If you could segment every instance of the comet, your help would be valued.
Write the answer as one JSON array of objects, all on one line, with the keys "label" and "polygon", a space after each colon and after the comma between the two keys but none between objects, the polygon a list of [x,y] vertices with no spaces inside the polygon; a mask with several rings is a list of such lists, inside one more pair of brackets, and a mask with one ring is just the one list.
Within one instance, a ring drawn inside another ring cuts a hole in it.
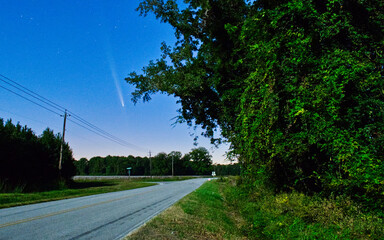
[{"label": "comet", "polygon": [[125,103],[124,100],[120,83],[118,80],[119,79],[116,72],[115,62],[110,50],[105,52],[107,53],[107,59],[109,64],[110,72],[111,70],[111,75],[115,85],[118,97],[120,101],[122,107],[125,107]]}]

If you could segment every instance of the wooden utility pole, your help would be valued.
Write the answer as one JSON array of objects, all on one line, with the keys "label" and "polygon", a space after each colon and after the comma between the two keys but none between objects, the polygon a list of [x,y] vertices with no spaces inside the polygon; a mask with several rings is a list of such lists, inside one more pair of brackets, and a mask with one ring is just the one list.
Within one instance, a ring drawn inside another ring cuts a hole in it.
[{"label": "wooden utility pole", "polygon": [[151,155],[151,151],[149,151],[149,155],[150,165],[150,176],[152,176],[152,162]]},{"label": "wooden utility pole", "polygon": [[61,146],[60,151],[59,165],[58,167],[61,172],[62,166],[63,150],[64,145],[65,141],[64,139],[65,135],[66,123],[67,114],[67,110],[65,110],[64,119],[63,129],[62,138]]}]

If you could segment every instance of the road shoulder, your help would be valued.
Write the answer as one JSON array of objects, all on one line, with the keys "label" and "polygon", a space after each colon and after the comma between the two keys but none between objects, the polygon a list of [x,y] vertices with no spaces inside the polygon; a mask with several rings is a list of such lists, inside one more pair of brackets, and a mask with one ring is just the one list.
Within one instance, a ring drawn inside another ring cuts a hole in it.
[{"label": "road shoulder", "polygon": [[242,220],[239,214],[226,203],[222,193],[223,183],[215,181],[208,181],[195,191],[188,195],[140,228],[126,236],[124,240],[139,239],[246,239],[241,235],[240,228]]}]

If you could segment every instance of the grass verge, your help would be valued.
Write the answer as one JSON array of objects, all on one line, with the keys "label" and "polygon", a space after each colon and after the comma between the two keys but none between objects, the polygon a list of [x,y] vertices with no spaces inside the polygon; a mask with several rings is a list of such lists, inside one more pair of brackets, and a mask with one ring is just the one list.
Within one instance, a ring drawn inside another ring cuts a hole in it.
[{"label": "grass verge", "polygon": [[0,193],[0,208],[10,207],[43,202],[72,198],[103,193],[119,191],[132,189],[150,186],[155,185],[155,183],[143,182],[139,181],[123,180],[117,180],[93,180],[89,181],[85,180],[79,180],[75,181],[67,188],[62,189],[58,190],[39,192],[25,193]]},{"label": "grass verge", "polygon": [[198,189],[187,196],[149,222],[133,234],[125,238],[126,240],[131,239],[245,239],[239,230],[239,225],[242,221],[240,216],[227,204],[222,194],[223,184],[216,181],[209,181],[204,184]]},{"label": "grass verge", "polygon": [[309,196],[296,192],[276,194],[264,186],[255,186],[251,193],[237,185],[235,178],[225,178],[220,180],[207,183],[149,222],[133,234],[125,238],[130,239],[300,239],[384,239],[384,213],[379,211],[369,211],[348,198],[342,197],[328,199],[315,196]]},{"label": "grass verge", "polygon": [[317,196],[308,196],[298,192],[282,193],[274,193],[264,186],[255,186],[256,190],[255,189],[250,193],[239,187],[235,187],[233,184],[226,188],[226,199],[239,211],[246,221],[246,225],[243,225],[242,231],[248,239],[334,239],[384,239],[384,216],[383,212],[377,211],[370,211],[364,208],[350,199],[345,197],[331,198],[324,198]]}]

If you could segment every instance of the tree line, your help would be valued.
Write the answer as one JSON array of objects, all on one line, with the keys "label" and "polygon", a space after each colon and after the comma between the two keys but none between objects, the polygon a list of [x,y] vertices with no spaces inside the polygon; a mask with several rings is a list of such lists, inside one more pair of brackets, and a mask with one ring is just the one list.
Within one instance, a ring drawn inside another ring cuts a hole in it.
[{"label": "tree line", "polygon": [[234,175],[239,174],[239,167],[235,165],[212,165],[212,157],[206,148],[202,147],[192,149],[189,153],[182,155],[181,152],[174,151],[168,154],[163,152],[158,154],[151,158],[147,157],[121,156],[93,157],[90,159],[82,158],[77,161],[73,158],[73,154],[67,142],[63,144],[63,153],[62,168],[60,172],[58,168],[62,138],[60,134],[55,134],[51,129],[47,128],[39,137],[29,127],[18,124],[13,124],[11,119],[6,122],[0,118],[0,163],[2,167],[0,169],[0,192],[22,192],[41,191],[62,188],[69,184],[72,180],[72,176],[76,175],[128,175],[127,168],[131,168],[131,175],[144,176],[152,175],[157,176],[172,175],[172,160],[173,162],[173,175],[209,175],[215,170],[216,174],[227,175]]},{"label": "tree line", "polygon": [[212,165],[212,158],[207,149],[202,147],[192,149],[189,153],[182,155],[182,153],[177,151],[173,151],[169,154],[162,152],[152,157],[137,157],[131,155],[127,156],[112,156],[100,157],[100,156],[89,158],[91,159],[82,158],[75,162],[76,170],[76,175],[128,175],[128,171],[127,168],[131,168],[129,173],[133,176],[157,176],[172,175],[172,161],[173,163],[173,173],[175,176],[186,175],[211,175],[213,170],[224,175],[235,175],[239,173],[237,165],[231,167],[226,165]]},{"label": "tree line", "polygon": [[216,176],[237,176],[241,174],[241,167],[239,163],[235,163],[231,164],[217,164],[213,165],[213,169],[215,172]]},{"label": "tree line", "polygon": [[[219,144],[223,138],[231,143],[232,154],[238,157],[242,167],[243,184],[251,191],[256,184],[267,184],[277,191],[294,189],[311,194],[320,193],[326,196],[346,195],[373,207],[384,208],[384,163],[383,145],[384,141],[384,49],[382,44],[384,40],[384,2],[367,0],[260,0],[256,1],[238,0],[188,0],[180,7],[175,0],[143,0],[137,9],[141,15],[154,14],[157,19],[171,25],[175,31],[176,43],[172,46],[162,43],[162,55],[144,67],[140,73],[132,72],[125,80],[136,88],[132,94],[134,102],[150,100],[152,94],[159,92],[175,96],[181,105],[180,115],[177,121],[200,126],[204,129],[203,135],[211,138],[211,142]],[[220,128],[221,137],[214,133]]]},{"label": "tree line", "polygon": [[60,148],[62,141],[61,134],[54,134],[54,132],[48,128],[38,137],[31,129],[26,126],[21,126],[18,122],[15,126],[10,119],[5,122],[0,117],[0,162],[1,166],[0,171],[0,192],[15,191],[32,191],[52,189],[66,184],[75,173],[74,159],[72,155],[72,151],[67,143],[64,144],[63,150],[62,171],[58,170]]}]

